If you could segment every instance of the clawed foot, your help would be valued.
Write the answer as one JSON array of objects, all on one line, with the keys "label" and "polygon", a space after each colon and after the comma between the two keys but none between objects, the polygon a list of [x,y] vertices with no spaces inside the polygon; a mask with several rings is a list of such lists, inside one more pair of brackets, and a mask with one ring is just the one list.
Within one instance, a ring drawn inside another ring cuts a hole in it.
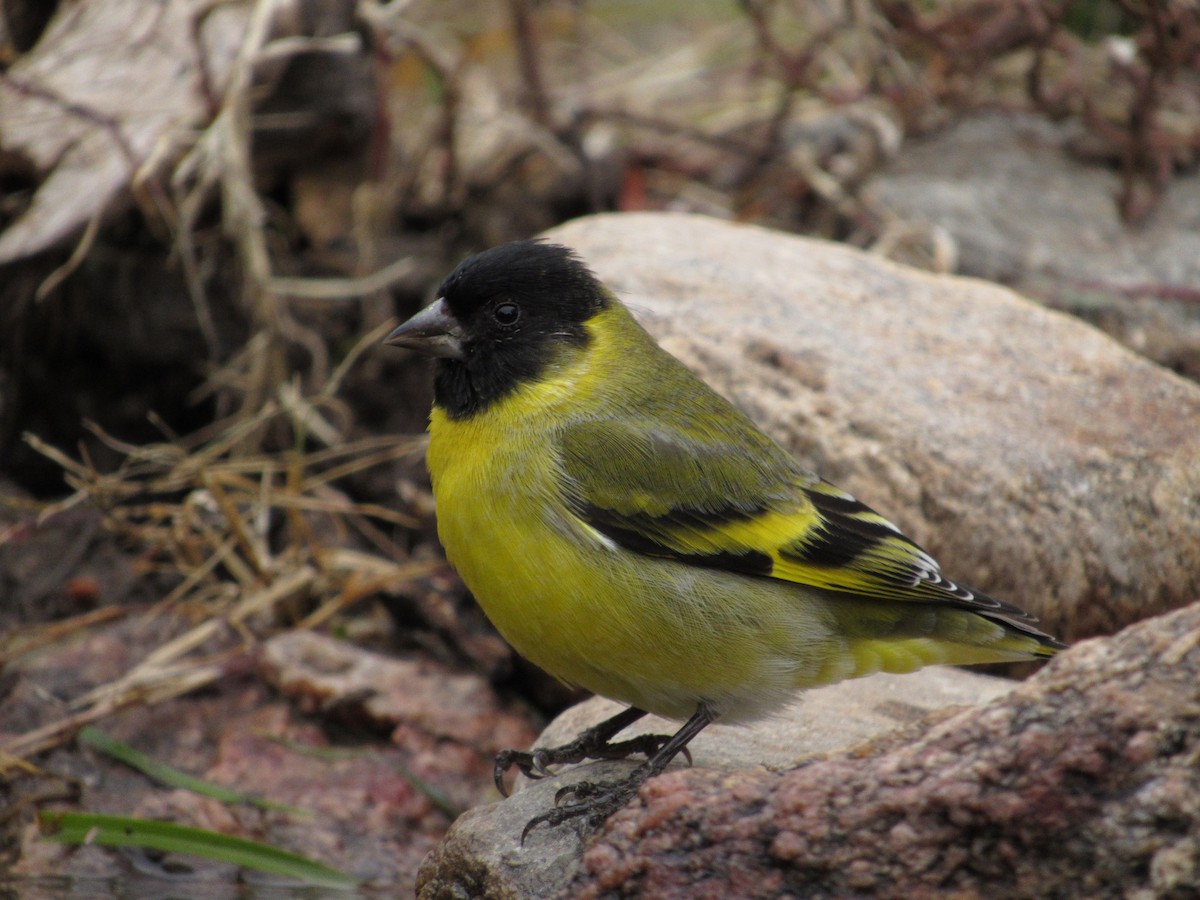
[{"label": "clawed foot", "polygon": [[550,774],[549,767],[564,764],[578,763],[588,759],[623,759],[633,754],[643,754],[649,758],[669,742],[670,737],[665,735],[644,735],[614,743],[610,739],[624,728],[646,715],[644,711],[631,707],[581,733],[575,740],[556,748],[536,748],[531,752],[504,750],[496,755],[494,770],[494,781],[502,796],[509,796],[503,778],[507,770],[515,766],[527,777],[537,779]]},{"label": "clawed foot", "polygon": [[[628,778],[617,782],[593,782],[583,781],[563,787],[555,794],[555,808],[531,818],[522,831],[521,838],[522,846],[530,831],[544,822],[554,827],[570,820],[580,819],[584,829],[595,830],[612,814],[626,805],[652,773],[649,764],[644,764],[633,771]],[[566,797],[574,797],[570,803],[561,803]]]},{"label": "clawed foot", "polygon": [[[643,711],[631,708],[584,732],[574,741],[559,748],[534,750],[530,753],[506,750],[496,757],[495,781],[503,794],[502,775],[513,764],[529,777],[538,778],[547,774],[546,767],[554,764],[579,762],[585,759],[622,759],[633,753],[646,753],[648,760],[632,771],[625,780],[614,782],[580,782],[566,786],[556,793],[554,808],[529,820],[522,832],[521,844],[533,828],[544,822],[553,827],[571,820],[581,820],[585,829],[598,828],[608,816],[625,805],[647,779],[661,773],[674,757],[682,753],[691,764],[691,756],[685,745],[713,720],[714,712],[702,702],[688,721],[673,736],[646,735],[615,743],[609,739],[623,728],[645,715]],[[567,797],[573,798],[570,803],[561,803]]]},{"label": "clawed foot", "polygon": [[[646,734],[624,741],[614,743],[606,741],[600,744],[590,744],[580,739],[556,748],[536,748],[529,752],[510,750],[502,750],[495,756],[494,778],[497,788],[504,797],[509,795],[502,778],[508,770],[514,766],[528,778],[537,779],[551,775],[550,766],[578,763],[587,760],[619,760],[637,754],[652,758],[671,739],[668,735]],[[690,765],[691,759],[690,753],[685,747],[682,751]]]}]

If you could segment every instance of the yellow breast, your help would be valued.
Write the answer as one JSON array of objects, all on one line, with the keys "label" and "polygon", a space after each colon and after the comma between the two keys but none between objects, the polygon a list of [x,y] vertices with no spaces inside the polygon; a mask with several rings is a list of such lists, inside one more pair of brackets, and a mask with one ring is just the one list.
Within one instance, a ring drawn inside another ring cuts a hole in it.
[{"label": "yellow breast", "polygon": [[[690,683],[701,675],[694,661],[723,629],[698,627],[707,617],[680,602],[691,594],[654,569],[671,565],[654,561],[642,565],[572,513],[562,494],[559,427],[599,394],[620,392],[624,352],[616,329],[595,333],[588,352],[559,360],[550,373],[465,418],[453,419],[436,407],[431,417],[428,462],[436,498],[439,536],[448,558],[497,629],[518,653],[562,680],[668,715],[690,716],[702,686]],[[739,682],[757,678],[751,654],[741,655],[746,665],[726,663],[726,672]]]},{"label": "yellow breast", "polygon": [[561,496],[555,422],[560,420],[559,408],[588,381],[588,361],[578,357],[573,364],[559,367],[554,376],[519,388],[515,393],[464,419],[453,419],[435,407],[430,422],[431,439],[427,457],[437,504],[438,533],[448,558],[494,624],[519,653],[559,677],[579,682],[578,658],[587,654],[576,634],[587,634],[586,619],[594,613],[587,597],[574,590],[576,580],[594,578],[594,573],[581,572],[580,557],[592,542],[602,552],[604,539],[568,513]]}]

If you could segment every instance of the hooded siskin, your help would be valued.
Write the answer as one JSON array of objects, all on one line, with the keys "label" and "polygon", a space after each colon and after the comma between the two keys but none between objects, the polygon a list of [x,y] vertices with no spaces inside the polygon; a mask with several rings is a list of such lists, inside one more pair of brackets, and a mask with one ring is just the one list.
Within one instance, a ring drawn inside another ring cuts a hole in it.
[{"label": "hooded siskin", "polygon": [[438,356],[428,458],[437,505],[438,531],[448,557],[498,630],[520,654],[565,681],[668,718],[686,719],[703,707],[711,720],[746,721],[770,712],[804,689],[881,671],[906,673],[930,664],[990,663],[1049,656],[1061,647],[1018,608],[948,581],[932,558],[886,519],[808,470],[653,340],[608,289],[566,247],[521,241],[468,258],[442,283],[438,301],[392,333],[388,342]]}]

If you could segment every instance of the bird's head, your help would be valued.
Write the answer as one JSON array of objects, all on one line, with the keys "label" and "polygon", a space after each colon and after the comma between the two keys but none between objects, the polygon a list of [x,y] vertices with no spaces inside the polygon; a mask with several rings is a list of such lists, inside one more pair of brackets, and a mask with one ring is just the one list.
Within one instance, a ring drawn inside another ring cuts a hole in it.
[{"label": "bird's head", "polygon": [[610,297],[585,264],[568,247],[537,241],[520,241],[499,246],[466,259],[440,284],[437,300],[390,333],[384,342],[439,358],[434,400],[453,416],[469,415],[515,390],[523,383],[537,379],[566,352],[585,348],[590,338],[584,324],[608,305]]}]

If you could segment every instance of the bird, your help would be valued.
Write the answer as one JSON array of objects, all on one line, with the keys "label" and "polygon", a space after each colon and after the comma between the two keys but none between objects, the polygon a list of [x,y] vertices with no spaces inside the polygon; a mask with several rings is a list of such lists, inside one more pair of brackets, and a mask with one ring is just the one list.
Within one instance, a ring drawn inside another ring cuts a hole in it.
[{"label": "bird", "polygon": [[[1066,646],[1035,627],[1036,619],[1016,606],[949,580],[933,557],[882,515],[805,467],[747,416],[661,347],[573,250],[541,239],[503,244],[469,257],[444,278],[434,302],[388,334],[385,343],[433,357],[434,373],[427,456],[440,541],[449,561],[496,628],[518,653],[560,680],[626,704],[626,708],[560,747],[500,751],[493,776],[501,794],[509,768],[536,779],[562,764],[645,755],[624,780],[575,783],[559,792],[551,809],[530,819],[520,839],[540,824],[597,828],[678,755],[712,721],[747,722],[770,715],[801,691],[880,671],[905,674],[930,664],[977,664],[1048,658]],[[621,731],[650,712],[683,723],[675,734],[616,739]]]}]

